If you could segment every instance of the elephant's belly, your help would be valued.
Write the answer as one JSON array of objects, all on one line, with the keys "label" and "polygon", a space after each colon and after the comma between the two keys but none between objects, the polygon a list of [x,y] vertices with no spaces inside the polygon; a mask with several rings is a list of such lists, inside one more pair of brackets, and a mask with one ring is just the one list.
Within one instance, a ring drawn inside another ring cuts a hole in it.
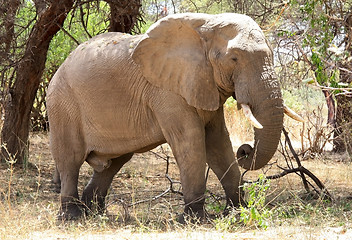
[{"label": "elephant's belly", "polygon": [[112,155],[116,157],[123,155],[127,153],[136,152],[141,153],[149,150],[165,142],[165,139],[160,128],[155,120],[151,117],[144,116],[137,120],[138,116],[132,119],[130,118],[120,118],[115,116],[112,120],[109,116],[105,116],[104,120],[86,121],[84,129],[86,138],[85,140],[87,149],[87,152],[96,151],[102,154]]}]

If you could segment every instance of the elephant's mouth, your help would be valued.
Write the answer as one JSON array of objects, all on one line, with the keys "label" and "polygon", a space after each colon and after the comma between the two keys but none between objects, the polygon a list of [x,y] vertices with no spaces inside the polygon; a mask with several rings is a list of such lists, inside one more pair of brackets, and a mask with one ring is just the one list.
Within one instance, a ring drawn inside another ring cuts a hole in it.
[{"label": "elephant's mouth", "polygon": [[237,93],[233,92],[232,96],[237,102],[236,94]]},{"label": "elephant's mouth", "polygon": [[[262,129],[263,127],[263,125],[255,118],[249,105],[242,103],[238,103],[238,108],[239,110],[242,109],[245,116],[250,122],[253,126],[259,129]],[[232,96],[237,102],[235,91],[232,95]]]}]

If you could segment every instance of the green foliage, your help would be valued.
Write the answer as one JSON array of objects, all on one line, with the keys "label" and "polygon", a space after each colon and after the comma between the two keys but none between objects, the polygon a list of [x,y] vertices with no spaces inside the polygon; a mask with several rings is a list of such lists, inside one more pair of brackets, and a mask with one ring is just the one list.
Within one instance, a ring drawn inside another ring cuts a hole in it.
[{"label": "green foliage", "polygon": [[246,226],[253,225],[266,229],[268,226],[268,219],[271,217],[272,213],[269,209],[266,208],[265,201],[267,192],[270,186],[270,180],[265,178],[265,176],[261,174],[259,177],[258,181],[250,184],[245,183],[243,187],[247,195],[247,206],[241,206],[240,221],[244,223]]},{"label": "green foliage", "polygon": [[310,88],[307,86],[302,86],[298,88],[282,89],[283,98],[285,102],[286,105],[297,112],[301,112],[305,110],[309,112],[309,107],[313,107],[316,108],[316,106],[326,103],[323,95],[320,90]]},{"label": "green foliage", "polygon": [[258,181],[251,183],[245,183],[243,186],[243,190],[245,193],[245,198],[246,206],[241,205],[239,211],[233,210],[227,217],[219,218],[214,221],[215,226],[216,230],[229,231],[235,230],[240,227],[241,223],[248,227],[257,227],[265,229],[269,226],[269,221],[273,213],[270,209],[268,209],[265,202],[268,191],[270,187],[270,180],[266,178],[262,173],[259,177]]},{"label": "green foliage", "polygon": [[337,52],[330,51],[335,45],[335,44],[343,39],[342,35],[343,31],[341,27],[337,29],[337,25],[332,23],[330,14],[337,14],[337,12],[332,11],[331,2],[320,0],[316,0],[302,1],[296,0],[291,2],[292,6],[300,10],[296,13],[299,14],[302,26],[305,26],[305,31],[303,35],[302,44],[302,49],[310,49],[310,54],[308,55],[312,69],[314,70],[316,82],[321,85],[332,87],[339,87],[338,69],[333,67],[335,61],[339,59]]}]

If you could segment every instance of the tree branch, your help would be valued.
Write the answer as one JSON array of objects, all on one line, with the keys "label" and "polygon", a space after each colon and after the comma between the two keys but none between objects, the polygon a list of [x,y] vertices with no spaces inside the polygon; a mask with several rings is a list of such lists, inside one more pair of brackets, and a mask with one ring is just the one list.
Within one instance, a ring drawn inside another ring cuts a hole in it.
[{"label": "tree branch", "polygon": [[[291,152],[297,163],[298,167],[302,167],[300,160],[297,154],[294,149],[293,150],[292,144],[288,135],[288,134],[284,127],[282,130],[285,136],[285,140],[287,143]],[[301,171],[301,176],[304,186],[307,192],[308,190],[309,192],[309,188],[303,171]]]},{"label": "tree branch", "polygon": [[[321,181],[309,170],[302,166],[298,155],[293,148],[287,131],[283,128],[283,132],[285,136],[285,143],[288,144],[289,149],[298,166],[298,167],[294,168],[292,163],[288,155],[289,155],[287,151],[285,151],[285,147],[281,144],[283,151],[281,152],[285,159],[287,164],[288,168],[284,168],[279,166],[276,166],[282,170],[282,172],[277,174],[266,176],[267,179],[277,179],[285,176],[291,173],[295,173],[301,177],[306,191],[310,192],[309,186],[311,186],[316,193],[321,196],[325,199],[332,201],[333,199],[332,195],[329,192]],[[310,178],[320,190],[320,191],[312,184],[307,180],[306,176]],[[250,183],[259,182],[259,180],[254,181],[244,181]],[[247,171],[246,171],[242,175],[242,179],[244,175]]]},{"label": "tree branch", "polygon": [[66,30],[61,26],[59,24],[60,29],[70,38],[78,45],[80,45],[80,42],[76,39]]}]

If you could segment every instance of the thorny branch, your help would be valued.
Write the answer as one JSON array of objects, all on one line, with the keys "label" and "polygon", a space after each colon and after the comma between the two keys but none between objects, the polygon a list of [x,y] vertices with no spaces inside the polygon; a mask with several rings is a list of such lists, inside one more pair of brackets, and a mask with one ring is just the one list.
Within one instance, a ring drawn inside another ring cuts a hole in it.
[{"label": "thorny branch", "polygon": [[[299,158],[292,145],[289,137],[287,132],[284,127],[282,130],[285,136],[285,142],[287,143],[290,150],[294,158],[295,159],[299,169],[300,168],[302,167],[302,166]],[[303,171],[300,172],[303,184],[307,192],[309,192],[309,188],[308,183],[305,176]]]}]

